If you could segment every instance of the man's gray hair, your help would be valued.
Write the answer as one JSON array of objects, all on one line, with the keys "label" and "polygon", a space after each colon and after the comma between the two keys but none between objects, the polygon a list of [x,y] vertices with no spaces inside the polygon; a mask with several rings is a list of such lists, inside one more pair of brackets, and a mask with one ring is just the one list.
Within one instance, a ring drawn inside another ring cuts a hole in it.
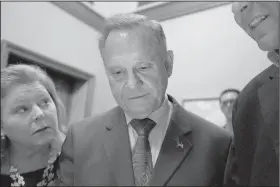
[{"label": "man's gray hair", "polygon": [[146,30],[155,37],[157,43],[166,50],[166,40],[164,32],[162,27],[159,22],[152,20],[150,20],[145,16],[137,14],[118,14],[107,19],[105,23],[101,38],[99,40],[99,48],[102,56],[102,51],[105,46],[106,40],[109,35],[112,31],[127,29],[131,30],[136,29],[144,29]]}]

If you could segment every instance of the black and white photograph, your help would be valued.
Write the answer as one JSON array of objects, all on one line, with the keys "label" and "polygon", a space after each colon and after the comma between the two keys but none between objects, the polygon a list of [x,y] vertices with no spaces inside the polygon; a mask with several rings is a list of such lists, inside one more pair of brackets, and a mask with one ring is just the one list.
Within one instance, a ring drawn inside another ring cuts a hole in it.
[{"label": "black and white photograph", "polygon": [[280,1],[95,1],[1,1],[1,186],[5,187],[22,186],[223,186],[279,186],[279,49]]}]

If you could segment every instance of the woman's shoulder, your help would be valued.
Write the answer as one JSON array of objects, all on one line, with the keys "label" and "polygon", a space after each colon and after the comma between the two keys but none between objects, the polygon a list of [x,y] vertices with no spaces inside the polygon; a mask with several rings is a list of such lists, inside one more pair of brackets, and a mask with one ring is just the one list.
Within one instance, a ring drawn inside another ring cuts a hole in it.
[{"label": "woman's shoulder", "polygon": [[18,183],[18,181],[24,181],[25,185],[28,186],[38,186],[36,185],[43,186],[48,186],[52,184],[53,184],[54,180],[56,177],[56,170],[58,166],[58,157],[54,163],[47,166],[47,167],[24,173],[16,174],[10,174],[6,172],[4,173],[3,174],[1,170],[1,186],[11,186],[12,183]]},{"label": "woman's shoulder", "polygon": [[42,175],[41,175],[44,169],[45,168],[42,168],[37,170],[23,173],[12,173],[4,172],[6,173],[1,173],[1,186],[11,186],[11,184],[18,184],[19,181],[23,181],[24,182],[26,186],[36,186],[38,179],[41,178]]}]

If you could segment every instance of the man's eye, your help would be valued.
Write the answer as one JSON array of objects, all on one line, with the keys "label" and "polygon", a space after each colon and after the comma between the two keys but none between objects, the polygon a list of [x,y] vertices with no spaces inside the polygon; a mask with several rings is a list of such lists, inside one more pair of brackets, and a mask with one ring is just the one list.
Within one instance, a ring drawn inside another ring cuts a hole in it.
[{"label": "man's eye", "polygon": [[140,67],[141,70],[144,70],[149,68],[146,66]]},{"label": "man's eye", "polygon": [[121,70],[117,70],[115,71],[114,71],[111,73],[115,76],[119,76],[123,74],[124,72]]},{"label": "man's eye", "polygon": [[144,71],[149,69],[151,66],[147,65],[143,66],[142,65],[139,69],[140,71]]},{"label": "man's eye", "polygon": [[121,71],[116,71],[112,74],[118,75],[122,73]]}]

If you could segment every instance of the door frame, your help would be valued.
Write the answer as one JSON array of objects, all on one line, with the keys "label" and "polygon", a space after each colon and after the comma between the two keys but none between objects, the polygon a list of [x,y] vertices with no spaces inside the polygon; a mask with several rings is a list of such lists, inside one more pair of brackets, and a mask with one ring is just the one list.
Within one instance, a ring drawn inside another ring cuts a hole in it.
[{"label": "door frame", "polygon": [[[84,113],[83,117],[85,118],[90,116],[92,113],[93,102],[95,86],[95,76],[72,67],[65,65],[65,63],[60,62],[51,58],[47,57],[46,56],[30,50],[26,48],[19,45],[13,43],[7,40],[3,39],[1,42],[1,68],[7,67],[8,63],[8,58],[10,53],[12,53],[22,57],[33,61],[38,63],[38,64],[50,69],[60,72],[61,72],[78,80],[82,80],[86,86],[86,96],[84,106]],[[68,114],[71,115],[71,112]],[[73,107],[71,104],[69,105]],[[71,111],[71,109],[68,110]],[[72,100],[71,96],[70,97]]]}]

